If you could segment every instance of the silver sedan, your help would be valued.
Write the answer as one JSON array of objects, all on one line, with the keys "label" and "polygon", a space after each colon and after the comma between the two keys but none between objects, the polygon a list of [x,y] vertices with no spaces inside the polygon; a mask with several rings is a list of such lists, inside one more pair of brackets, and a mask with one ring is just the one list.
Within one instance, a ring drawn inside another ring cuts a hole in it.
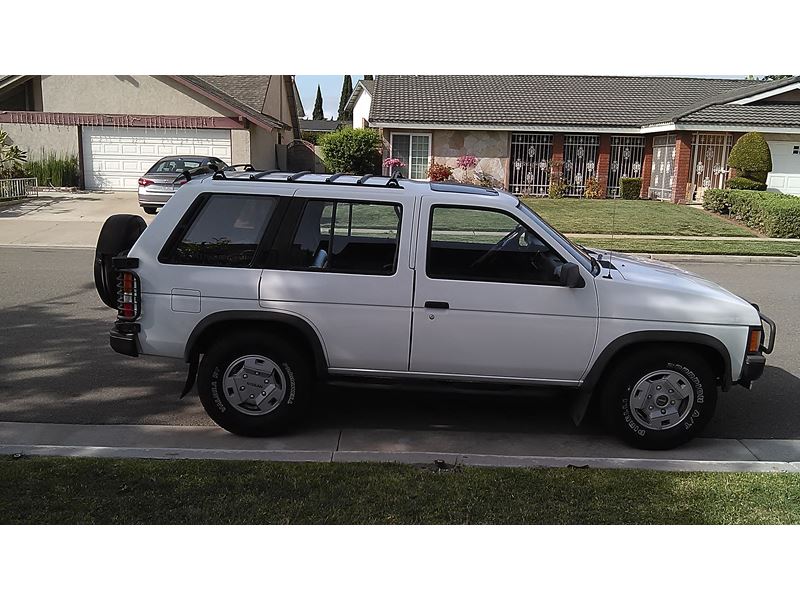
[{"label": "silver sedan", "polygon": [[157,209],[165,204],[178,188],[182,184],[186,182],[185,178],[176,182],[176,178],[188,170],[193,176],[212,173],[227,168],[226,163],[216,157],[198,156],[169,156],[159,159],[138,181],[138,199],[140,205],[147,214],[155,214]]}]

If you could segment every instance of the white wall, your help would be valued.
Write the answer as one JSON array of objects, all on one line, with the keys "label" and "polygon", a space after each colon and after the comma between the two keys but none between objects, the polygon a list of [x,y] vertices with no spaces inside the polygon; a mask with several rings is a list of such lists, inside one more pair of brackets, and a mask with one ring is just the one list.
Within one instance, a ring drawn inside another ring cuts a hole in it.
[{"label": "white wall", "polygon": [[353,108],[353,129],[364,128],[364,121],[368,120],[372,97],[367,91],[362,90]]},{"label": "white wall", "polygon": [[772,156],[773,170],[767,175],[767,190],[796,195],[800,195],[800,154],[793,154],[794,147],[800,147],[800,135],[781,135],[765,134]]}]

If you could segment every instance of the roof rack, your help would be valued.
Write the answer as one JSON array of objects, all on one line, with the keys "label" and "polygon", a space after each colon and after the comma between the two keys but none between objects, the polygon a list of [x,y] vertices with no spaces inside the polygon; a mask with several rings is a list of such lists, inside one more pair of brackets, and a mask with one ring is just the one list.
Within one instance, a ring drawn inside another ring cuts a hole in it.
[{"label": "roof rack", "polygon": [[[250,174],[247,180],[271,183],[300,182],[299,183],[320,185],[336,183],[334,185],[351,186],[355,186],[370,185],[366,183],[373,178],[382,177],[376,175],[368,174],[358,178],[356,182],[345,182],[347,181],[335,182],[342,176],[359,177],[355,175],[344,173],[336,173],[331,175],[324,179],[301,181],[302,176],[314,174],[310,171],[302,171],[294,173],[290,173],[285,177],[270,179],[266,179],[267,176],[279,173],[286,173],[286,171],[274,169],[273,170],[261,171]],[[384,183],[379,183],[373,184],[377,187],[402,188],[398,180],[402,177],[398,175],[393,175]],[[231,177],[227,177],[221,170],[212,175],[213,180],[238,181],[243,181],[243,178]]]}]

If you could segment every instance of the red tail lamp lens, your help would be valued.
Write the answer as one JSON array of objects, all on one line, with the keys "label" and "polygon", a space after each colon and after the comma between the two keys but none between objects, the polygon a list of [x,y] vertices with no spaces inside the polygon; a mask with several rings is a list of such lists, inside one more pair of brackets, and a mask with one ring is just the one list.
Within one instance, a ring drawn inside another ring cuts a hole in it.
[{"label": "red tail lamp lens", "polygon": [[138,181],[138,185],[145,187],[146,187],[155,183],[151,180],[144,178],[139,178]]}]

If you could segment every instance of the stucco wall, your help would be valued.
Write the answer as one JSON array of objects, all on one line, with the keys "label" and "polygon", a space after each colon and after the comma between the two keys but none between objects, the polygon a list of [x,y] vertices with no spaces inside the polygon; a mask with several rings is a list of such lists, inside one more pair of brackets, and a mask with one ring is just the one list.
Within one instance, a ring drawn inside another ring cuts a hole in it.
[{"label": "stucco wall", "polygon": [[458,180],[463,176],[463,169],[456,169],[456,162],[458,157],[469,154],[479,159],[476,169],[490,175],[498,181],[497,185],[505,186],[507,173],[509,165],[509,133],[502,131],[473,131],[451,130],[434,130],[432,142],[432,157],[435,162],[442,163],[454,168],[454,174]]},{"label": "stucco wall", "polygon": [[4,123],[0,125],[0,129],[8,133],[8,142],[28,152],[28,158],[34,160],[40,158],[43,147],[46,152],[53,151],[61,155],[78,156],[78,135],[76,126],[50,125],[36,125]]},{"label": "stucco wall", "polygon": [[42,76],[42,109],[47,112],[174,115],[191,116],[233,116],[232,111],[224,112],[209,100],[169,78],[162,76],[143,76],[111,75],[89,76]]},{"label": "stucco wall", "polygon": [[364,128],[364,121],[368,119],[371,105],[371,96],[367,91],[362,90],[353,108],[353,129]]},{"label": "stucco wall", "polygon": [[251,156],[250,145],[251,135],[249,130],[230,130],[231,148],[231,164],[246,164],[251,162]]},{"label": "stucco wall", "polygon": [[275,146],[277,142],[277,129],[270,132],[260,128],[253,128],[250,133],[250,162],[256,169],[265,170],[277,168],[276,161],[276,153]]}]

